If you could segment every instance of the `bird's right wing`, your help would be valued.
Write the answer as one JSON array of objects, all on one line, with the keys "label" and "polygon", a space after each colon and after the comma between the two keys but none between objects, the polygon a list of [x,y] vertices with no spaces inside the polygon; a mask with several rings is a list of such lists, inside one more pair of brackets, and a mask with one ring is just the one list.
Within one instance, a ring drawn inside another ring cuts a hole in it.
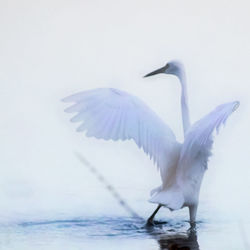
[{"label": "bird's right wing", "polygon": [[218,134],[221,125],[225,124],[226,120],[232,113],[232,112],[236,110],[239,105],[238,101],[227,103],[218,106],[217,108],[197,122],[188,130],[181,152],[180,161],[182,168],[190,166],[190,162],[191,162],[199,157],[199,159],[203,159],[205,165],[207,160],[211,153],[210,153],[213,142],[213,133],[215,129]]},{"label": "bird's right wing", "polygon": [[167,161],[171,158],[172,151],[178,143],[172,130],[148,107],[140,100],[138,98],[120,90],[108,88],[101,88],[82,92],[65,98],[63,101],[70,102],[74,102],[75,104],[64,111],[69,112],[77,112],[77,115],[70,120],[73,122],[83,122],[77,130],[78,131],[87,131],[86,136],[100,138],[107,140],[122,140],[133,139],[139,148],[142,147],[145,153],[152,157],[159,167],[167,165]]}]

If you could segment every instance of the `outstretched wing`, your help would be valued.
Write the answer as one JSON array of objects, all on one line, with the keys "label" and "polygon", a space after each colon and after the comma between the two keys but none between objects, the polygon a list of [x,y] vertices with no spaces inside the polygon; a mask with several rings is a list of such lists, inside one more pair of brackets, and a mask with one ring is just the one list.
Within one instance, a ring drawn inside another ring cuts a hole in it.
[{"label": "outstretched wing", "polygon": [[77,131],[87,131],[86,136],[100,138],[107,140],[122,140],[133,139],[139,148],[143,148],[144,152],[150,156],[158,166],[164,165],[164,161],[167,163],[165,158],[169,156],[174,146],[177,144],[175,136],[170,128],[150,109],[140,100],[138,98],[120,90],[109,88],[102,88],[81,92],[65,98],[63,101],[68,102],[74,102],[75,104],[64,111],[69,112],[77,112],[77,115],[70,120],[73,122],[83,122],[77,129]]},{"label": "outstretched wing", "polygon": [[196,159],[203,160],[202,164],[206,168],[208,158],[211,154],[211,149],[213,142],[213,133],[215,129],[218,133],[221,126],[225,123],[227,119],[232,113],[232,112],[236,110],[239,105],[238,101],[227,103],[219,106],[214,110],[203,118],[195,123],[188,131],[181,151],[180,164],[180,168],[186,167],[190,167],[190,163],[195,161]]}]

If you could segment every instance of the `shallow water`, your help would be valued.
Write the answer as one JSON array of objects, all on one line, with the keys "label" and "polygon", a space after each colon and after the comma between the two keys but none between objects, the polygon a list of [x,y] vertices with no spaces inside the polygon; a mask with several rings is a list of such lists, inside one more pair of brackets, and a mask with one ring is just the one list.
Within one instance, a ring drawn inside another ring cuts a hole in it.
[{"label": "shallow water", "polygon": [[165,249],[174,244],[191,247],[191,249],[199,249],[198,243],[196,239],[196,232],[187,232],[188,226],[188,222],[177,222],[171,221],[167,223],[162,222],[158,223],[153,227],[145,227],[145,221],[137,218],[121,217],[104,217],[100,218],[79,218],[63,220],[37,221],[37,222],[28,221],[1,227],[1,249],[71,249],[129,249],[142,249],[159,249],[157,248]]},{"label": "shallow water", "polygon": [[16,223],[2,224],[0,228],[0,250],[15,249],[57,249],[131,249],[212,249],[247,249],[246,236],[240,234],[236,224],[218,220],[216,224],[206,221],[200,221],[197,223],[196,230],[190,230],[188,222],[179,218],[172,219],[168,218],[168,222],[161,220],[153,227],[146,227],[144,220],[138,218],[122,217],[101,217],[83,218],[80,217],[71,219],[31,221],[24,221]]}]

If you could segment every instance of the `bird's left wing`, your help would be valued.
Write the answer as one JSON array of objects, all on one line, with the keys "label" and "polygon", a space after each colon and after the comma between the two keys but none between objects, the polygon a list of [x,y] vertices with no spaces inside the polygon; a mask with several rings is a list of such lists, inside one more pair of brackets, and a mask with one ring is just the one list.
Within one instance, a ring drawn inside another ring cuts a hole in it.
[{"label": "bird's left wing", "polygon": [[73,122],[83,122],[77,130],[78,131],[87,131],[86,136],[100,138],[107,140],[122,140],[133,139],[139,148],[143,148],[144,152],[152,157],[159,167],[165,165],[174,147],[179,144],[176,140],[175,136],[171,129],[145,104],[138,98],[123,91],[110,88],[101,88],[82,92],[65,98],[63,101],[70,102],[74,102],[75,104],[64,111],[69,112],[77,112],[77,115],[70,120]]},{"label": "bird's left wing", "polygon": [[203,165],[206,169],[207,158],[211,155],[211,149],[213,142],[213,133],[215,129],[218,133],[221,126],[226,123],[227,118],[232,114],[232,112],[236,110],[239,105],[238,101],[227,103],[218,106],[217,108],[210,113],[194,124],[187,132],[183,146],[181,151],[180,162],[180,168],[191,166],[189,164],[197,159],[204,160]]}]

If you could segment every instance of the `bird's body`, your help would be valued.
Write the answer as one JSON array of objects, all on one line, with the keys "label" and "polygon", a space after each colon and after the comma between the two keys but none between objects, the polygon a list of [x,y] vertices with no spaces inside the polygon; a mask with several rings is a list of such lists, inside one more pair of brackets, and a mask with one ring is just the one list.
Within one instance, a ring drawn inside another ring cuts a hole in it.
[{"label": "bird's body", "polygon": [[162,182],[160,186],[151,191],[151,195],[150,202],[159,204],[157,209],[150,218],[150,222],[161,206],[165,206],[171,210],[176,210],[186,206],[189,207],[191,223],[195,221],[199,197],[200,188],[204,173],[207,168],[208,159],[211,154],[211,149],[213,142],[213,131],[218,130],[228,117],[238,106],[239,102],[233,102],[220,105],[213,111],[191,126],[190,122],[187,95],[185,73],[183,66],[178,62],[174,61],[169,63],[164,67],[147,75],[148,76],[160,73],[172,74],[178,77],[181,83],[182,90],[181,97],[182,116],[184,135],[184,143],[178,143],[173,132],[149,107],[136,97],[120,90],[109,88],[96,89],[82,92],[65,98],[64,101],[76,103],[65,111],[68,112],[77,112],[76,116],[72,118],[71,122],[84,122],[76,131],[87,131],[86,135],[107,140],[122,140],[133,139],[139,148],[143,148],[144,152],[152,158],[159,168]]}]

